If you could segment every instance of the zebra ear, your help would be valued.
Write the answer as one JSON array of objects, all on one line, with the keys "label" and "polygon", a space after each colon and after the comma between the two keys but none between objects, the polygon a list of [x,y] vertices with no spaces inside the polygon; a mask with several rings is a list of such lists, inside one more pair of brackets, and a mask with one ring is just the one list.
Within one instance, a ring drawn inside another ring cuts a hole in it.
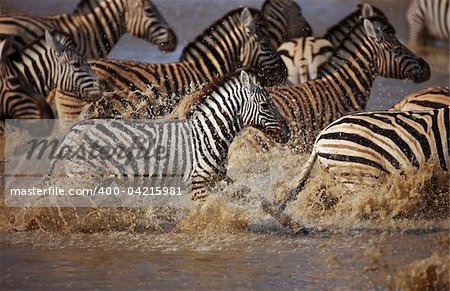
[{"label": "zebra ear", "polygon": [[0,60],[4,59],[12,50],[13,42],[13,37],[10,37],[4,40],[0,41]]},{"label": "zebra ear", "polygon": [[377,32],[373,24],[370,20],[366,19],[364,19],[364,27],[367,33],[370,37],[375,38],[376,41],[379,42],[383,39],[382,35],[380,31]]},{"label": "zebra ear", "polygon": [[363,5],[362,3],[361,13],[361,17],[364,19],[374,16],[374,12],[372,6],[370,4],[364,3]]},{"label": "zebra ear", "polygon": [[240,79],[243,85],[243,86],[248,93],[252,95],[258,86],[253,78],[244,70],[242,70],[240,75]]},{"label": "zebra ear", "polygon": [[246,29],[246,31],[248,34],[253,33],[256,31],[256,25],[250,11],[246,6],[242,11],[241,14],[241,19],[243,24]]},{"label": "zebra ear", "polygon": [[45,33],[45,37],[46,43],[54,48],[58,57],[64,52],[64,45],[55,38],[50,31],[46,30]]}]

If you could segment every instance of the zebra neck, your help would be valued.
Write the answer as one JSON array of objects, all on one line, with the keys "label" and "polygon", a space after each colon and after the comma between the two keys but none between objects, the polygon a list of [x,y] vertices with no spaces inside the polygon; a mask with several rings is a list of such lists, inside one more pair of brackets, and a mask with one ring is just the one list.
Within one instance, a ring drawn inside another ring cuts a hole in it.
[{"label": "zebra neck", "polygon": [[224,98],[233,99],[228,96],[222,96],[215,93],[201,104],[196,107],[190,119],[192,122],[194,139],[193,144],[196,154],[208,152],[207,156],[202,157],[202,159],[207,159],[210,166],[218,170],[223,167],[226,160],[229,148],[235,137],[241,132],[244,127],[243,123],[239,115],[241,102],[234,100],[228,100]]},{"label": "zebra neck", "polygon": [[[337,91],[336,95],[341,97],[352,110],[362,110],[366,107],[372,86],[377,75],[376,66],[376,52],[372,49],[370,44],[365,46],[365,53],[362,47],[364,45],[354,46],[352,51],[348,48],[342,49],[338,49],[330,60],[321,67],[319,73],[321,82],[329,85],[332,91]],[[340,85],[335,86],[336,83]]]},{"label": "zebra neck", "polygon": [[44,43],[39,42],[38,45],[34,45],[19,52],[20,57],[12,61],[12,66],[21,74],[31,87],[39,94],[45,97],[49,94],[49,92],[58,86],[57,81],[60,73],[61,75],[59,62],[54,54],[54,51],[51,51],[46,48]]},{"label": "zebra neck", "polygon": [[[103,1],[93,10],[90,13],[73,15],[64,14],[59,16],[51,17],[50,20],[59,30],[69,35],[77,44],[79,52],[86,58],[101,58],[106,57],[126,30],[125,19],[125,7],[123,1],[118,0],[112,1]],[[109,2],[113,2],[114,6],[109,9],[108,4]],[[111,16],[106,12],[113,13]],[[95,34],[95,38],[91,37]]]},{"label": "zebra neck", "polygon": [[[181,56],[181,60],[192,62],[196,64],[198,68],[206,74],[210,80],[217,77],[225,76],[234,72],[241,67],[241,61],[239,58],[239,52],[243,44],[249,40],[245,40],[245,33],[242,28],[240,21],[231,18],[221,23],[220,23],[213,27],[207,32],[190,44],[187,45]],[[217,33],[216,31],[221,31],[221,33]],[[221,36],[223,35],[228,37]]]}]

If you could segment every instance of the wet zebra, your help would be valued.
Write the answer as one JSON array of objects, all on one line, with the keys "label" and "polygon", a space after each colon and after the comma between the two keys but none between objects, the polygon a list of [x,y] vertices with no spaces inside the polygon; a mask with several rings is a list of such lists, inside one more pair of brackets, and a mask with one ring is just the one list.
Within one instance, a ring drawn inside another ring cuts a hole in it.
[{"label": "wet zebra", "polygon": [[[156,164],[150,165],[141,159],[132,161],[131,165],[120,164],[116,160],[100,159],[84,159],[83,157],[73,158],[67,161],[55,160],[51,167],[53,174],[59,174],[72,175],[95,171],[104,173],[106,169],[115,176],[122,176],[125,172],[128,177],[152,177],[165,172],[169,169],[180,169],[178,163],[185,160],[192,160],[192,164],[188,164],[181,174],[186,181],[192,178],[192,198],[195,200],[207,198],[207,187],[210,182],[225,177],[225,165],[228,148],[235,137],[245,127],[250,126],[258,128],[279,142],[286,142],[289,134],[286,123],[281,117],[267,92],[258,85],[255,80],[255,75],[242,71],[216,84],[201,90],[202,97],[188,110],[187,117],[191,125],[191,134],[189,138],[183,132],[172,132],[177,129],[168,124],[159,134],[153,136],[152,144],[160,144],[171,135],[173,138],[170,143],[179,145],[170,148],[175,152],[168,155],[170,160],[164,162],[160,169]],[[108,145],[115,147],[119,139],[124,145],[146,137],[151,130],[151,124],[139,127],[134,123],[128,125],[95,127],[95,120],[87,120],[79,123],[73,127],[59,148],[63,149],[67,146],[74,146],[71,142],[80,140],[89,141],[103,146]],[[181,146],[183,144],[191,144],[191,147]],[[192,152],[187,150],[192,147]],[[58,173],[59,168],[62,172]]]},{"label": "wet zebra", "polygon": [[329,60],[333,54],[334,50],[340,45],[343,39],[347,37],[358,23],[361,18],[378,17],[383,20],[387,21],[387,18],[381,10],[368,4],[360,4],[356,10],[341,20],[340,22],[329,29],[323,38],[311,37],[301,37],[292,39],[282,44],[278,47],[278,51],[281,55],[281,57],[287,68],[288,72],[288,84],[297,84],[318,78],[321,65]]},{"label": "wet zebra", "polygon": [[431,39],[438,39],[446,41],[448,46],[450,27],[450,0],[413,0],[408,8],[406,16],[409,26],[409,42],[412,44],[422,44]]},{"label": "wet zebra", "polygon": [[401,79],[409,79],[415,82],[422,82],[430,78],[430,67],[424,60],[418,57],[403,45],[399,41],[393,34],[392,25],[376,18],[362,19],[349,36],[344,40],[330,61],[324,64],[321,70],[323,77],[294,86],[286,86],[267,88],[280,112],[291,126],[292,144],[301,150],[310,146],[321,129],[336,119],[350,112],[365,110],[373,82],[377,76]]},{"label": "wet zebra", "polygon": [[176,47],[177,41],[175,33],[168,25],[152,1],[146,0],[135,1],[131,0],[111,0],[98,2],[98,6],[92,7],[87,5],[90,0],[84,0],[79,4],[90,8],[88,13],[82,13],[75,15],[64,14],[46,17],[38,17],[21,14],[5,14],[0,16],[0,36],[2,40],[15,35],[15,49],[21,49],[43,34],[45,30],[55,30],[68,34],[76,43],[78,52],[86,58],[93,58],[106,57],[123,34],[127,32],[151,42],[164,51],[173,51]]},{"label": "wet zebra", "polygon": [[450,102],[449,87],[431,87],[425,89],[414,92],[408,95],[401,100],[389,109],[391,111],[411,111],[436,109],[446,107],[450,107]]},{"label": "wet zebra", "polygon": [[[8,109],[2,114],[19,119],[18,113],[11,116],[11,112],[15,111],[14,106],[32,98],[34,103],[41,104],[40,107],[44,106],[45,98],[51,90],[55,89],[63,91],[72,92],[82,99],[92,101],[100,97],[100,90],[95,76],[86,61],[78,55],[74,48],[74,44],[70,38],[61,34],[55,32],[51,33],[46,31],[44,35],[33,43],[20,51],[14,51],[5,57],[9,60],[3,64],[4,68],[0,71],[3,81],[8,80],[10,76],[21,76],[24,85],[9,86],[4,88],[8,93],[2,96],[3,110]],[[28,87],[34,92],[27,99],[19,100],[24,91],[28,91]],[[11,44],[13,40],[9,39],[4,42]],[[16,97],[3,98],[8,95]],[[39,97],[43,102],[35,100]]]},{"label": "wet zebra", "polygon": [[325,128],[317,138],[311,155],[300,173],[297,185],[286,198],[277,206],[272,206],[267,200],[262,201],[263,207],[284,225],[288,227],[289,221],[281,212],[285,209],[287,203],[295,199],[296,195],[302,190],[317,159],[321,167],[326,169],[333,175],[340,178],[342,182],[350,184],[362,184],[369,185],[378,181],[381,177],[394,174],[410,175],[419,170],[427,167],[431,163],[435,163],[438,169],[448,173],[450,163],[449,136],[450,107],[440,109],[421,111],[390,112],[386,111],[357,113],[340,118]]},{"label": "wet zebra", "polygon": [[312,36],[312,28],[303,16],[301,7],[293,0],[266,0],[262,6],[261,11],[267,22],[267,27],[271,42],[274,47],[277,48],[283,43],[294,38]]},{"label": "wet zebra", "polygon": [[[171,111],[178,101],[201,85],[230,74],[242,67],[250,67],[255,69],[262,80],[267,80],[266,84],[273,84],[285,82],[286,70],[278,54],[271,46],[264,29],[264,20],[258,10],[247,8],[239,8],[224,16],[207,29],[192,42],[185,47],[184,52],[190,52],[185,61],[167,64],[153,64],[123,60],[90,60],[90,65],[107,91],[122,91],[126,96],[128,92],[136,91],[147,92],[158,102],[162,103],[161,109],[154,112],[155,117],[164,115]],[[66,118],[77,118],[85,104],[81,103],[77,108],[72,101],[63,115]]]}]

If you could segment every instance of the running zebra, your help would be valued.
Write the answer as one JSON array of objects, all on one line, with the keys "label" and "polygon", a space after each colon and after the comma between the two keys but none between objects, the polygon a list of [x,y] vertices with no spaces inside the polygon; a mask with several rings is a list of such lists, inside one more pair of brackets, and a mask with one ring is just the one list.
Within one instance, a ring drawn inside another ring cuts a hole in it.
[{"label": "running zebra", "polygon": [[[44,36],[40,38],[21,51],[15,51],[5,57],[9,60],[3,63],[3,67],[0,73],[3,82],[8,82],[10,76],[22,76],[23,82],[7,86],[3,87],[2,94],[2,115],[10,117],[19,118],[25,116],[18,113],[12,114],[22,102],[27,102],[31,98],[42,108],[45,98],[51,90],[55,89],[75,93],[80,99],[91,101],[98,99],[101,95],[96,78],[86,61],[74,50],[75,46],[71,39],[65,36],[55,32],[51,33],[46,31]],[[28,91],[29,86],[34,92],[27,98],[20,100],[24,93]],[[40,95],[42,102],[36,100],[36,94]],[[12,43],[12,39],[8,39],[5,43]],[[13,78],[18,80],[18,77]]]},{"label": "running zebra", "polygon": [[291,126],[292,143],[301,151],[310,146],[321,129],[336,119],[351,112],[364,110],[367,104],[373,82],[378,75],[389,78],[404,79],[409,79],[415,82],[422,82],[428,80],[430,76],[430,67],[424,60],[418,57],[408,49],[394,36],[392,26],[376,17],[368,19],[361,19],[359,23],[337,49],[331,60],[323,65],[321,69],[323,77],[294,86],[267,88],[281,114]]},{"label": "running zebra", "polygon": [[301,7],[293,0],[266,0],[263,4],[261,10],[262,14],[267,20],[267,27],[272,44],[276,49],[283,43],[294,38],[312,36],[312,28],[303,16]]},{"label": "running zebra", "polygon": [[403,176],[410,174],[433,163],[442,171],[448,172],[450,164],[449,136],[450,107],[440,109],[421,111],[390,112],[386,111],[357,113],[340,118],[324,129],[317,138],[312,152],[301,173],[297,185],[284,201],[275,207],[263,200],[263,207],[285,226],[287,221],[281,212],[285,209],[287,203],[295,199],[296,195],[301,191],[305,184],[317,159],[321,167],[326,169],[345,183],[352,184],[365,184],[376,183],[381,177],[397,173]]},{"label": "running zebra", "polygon": [[421,44],[425,44],[429,40],[437,39],[446,41],[448,47],[450,28],[450,0],[412,0],[412,1],[406,15],[409,26],[409,42],[414,45]]},{"label": "running zebra", "polygon": [[[267,80],[266,84],[276,84],[284,82],[286,77],[286,70],[278,54],[272,47],[266,35],[264,28],[265,20],[257,10],[248,8],[238,8],[223,17],[206,30],[184,49],[185,61],[167,64],[153,64],[123,60],[90,60],[90,65],[98,77],[99,81],[107,91],[121,91],[126,95],[130,92],[136,91],[147,92],[158,102],[162,103],[161,109],[154,112],[154,116],[161,116],[169,113],[182,97],[189,94],[201,85],[230,74],[241,68],[249,67],[255,69],[263,81]],[[64,118],[72,119],[77,118],[86,104],[81,102],[78,107],[72,101],[68,107],[62,111]]]},{"label": "running zebra", "polygon": [[393,111],[410,111],[425,110],[429,110],[447,107],[450,107],[450,102],[449,87],[431,87],[425,89],[414,92],[405,97],[395,105],[388,110]]},{"label": "running zebra", "polygon": [[150,41],[164,51],[175,51],[177,40],[176,35],[163,18],[154,4],[149,0],[111,0],[99,2],[97,6],[88,6],[90,0],[83,0],[79,5],[90,11],[74,15],[64,14],[46,17],[38,17],[21,14],[5,14],[0,16],[0,38],[5,39],[13,35],[15,36],[15,49],[21,49],[43,34],[45,30],[54,30],[65,33],[71,37],[77,44],[77,51],[87,59],[94,58],[106,57],[124,33],[128,32],[137,37]]},{"label": "running zebra", "polygon": [[[82,156],[78,156],[68,160],[56,160],[52,163],[51,170],[53,174],[73,175],[78,174],[84,175],[88,172],[104,173],[109,172],[116,177],[146,177],[156,177],[172,169],[180,169],[180,162],[193,159],[191,164],[187,163],[183,164],[182,175],[185,181],[192,180],[192,200],[204,199],[208,196],[207,191],[208,184],[215,180],[224,178],[226,169],[225,165],[228,149],[233,140],[244,127],[250,126],[258,128],[279,142],[286,142],[289,134],[286,123],[281,117],[267,92],[258,85],[255,80],[255,75],[242,71],[221,82],[202,89],[201,96],[189,110],[186,118],[190,121],[192,134],[188,137],[183,130],[179,132],[179,127],[174,127],[169,123],[165,125],[161,132],[152,136],[152,144],[166,144],[165,140],[172,136],[170,150],[175,151],[166,154],[170,160],[149,164],[141,159],[134,159],[128,164],[121,163],[114,159],[87,159]],[[116,126],[95,126],[95,120],[84,120],[73,127],[60,146],[61,151],[68,147],[75,148],[75,142],[85,141],[87,150],[91,142],[93,147],[100,145],[115,147],[119,139],[123,145],[132,144],[149,136],[152,124],[138,126],[134,123],[122,123]],[[141,144],[143,148],[148,148],[150,144]],[[190,143],[192,147],[182,146]]]}]

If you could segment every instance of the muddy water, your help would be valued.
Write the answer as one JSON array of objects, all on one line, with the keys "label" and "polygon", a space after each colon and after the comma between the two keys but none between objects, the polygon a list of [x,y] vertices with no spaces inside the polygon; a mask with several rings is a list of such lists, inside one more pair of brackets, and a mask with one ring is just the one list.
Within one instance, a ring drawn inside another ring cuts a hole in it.
[{"label": "muddy water", "polygon": [[[289,205],[287,211],[300,222],[314,231],[308,235],[296,235],[280,227],[260,210],[259,198],[279,199],[291,186],[307,156],[295,154],[286,149],[273,149],[265,153],[255,152],[237,141],[233,146],[228,165],[229,175],[237,181],[231,185],[220,184],[213,191],[214,197],[201,207],[197,205],[180,205],[170,208],[124,209],[24,209],[0,208],[0,282],[2,289],[33,288],[92,288],[113,287],[119,289],[134,288],[251,288],[308,287],[312,289],[369,289],[429,287],[448,290],[449,211],[448,204],[448,187],[437,189],[428,183],[427,172],[420,173],[405,182],[393,179],[373,188],[361,188],[357,194],[350,194],[325,174],[317,170],[298,201]],[[227,11],[242,4],[259,7],[263,1],[155,0],[157,5],[179,36],[180,44],[175,54],[164,54],[144,42],[126,35],[110,55],[115,58],[123,58],[154,62],[176,61],[185,42],[190,41],[214,20]],[[387,108],[407,93],[431,85],[448,85],[448,50],[427,48],[419,51],[433,68],[432,79],[424,84],[379,78],[373,88],[368,109]],[[351,10],[357,1],[303,0],[300,3],[317,36]],[[0,1],[2,11],[30,11],[41,15],[71,11],[77,1]],[[400,39],[405,40],[407,31],[404,16],[406,1],[372,1],[384,10],[395,25]]]}]

